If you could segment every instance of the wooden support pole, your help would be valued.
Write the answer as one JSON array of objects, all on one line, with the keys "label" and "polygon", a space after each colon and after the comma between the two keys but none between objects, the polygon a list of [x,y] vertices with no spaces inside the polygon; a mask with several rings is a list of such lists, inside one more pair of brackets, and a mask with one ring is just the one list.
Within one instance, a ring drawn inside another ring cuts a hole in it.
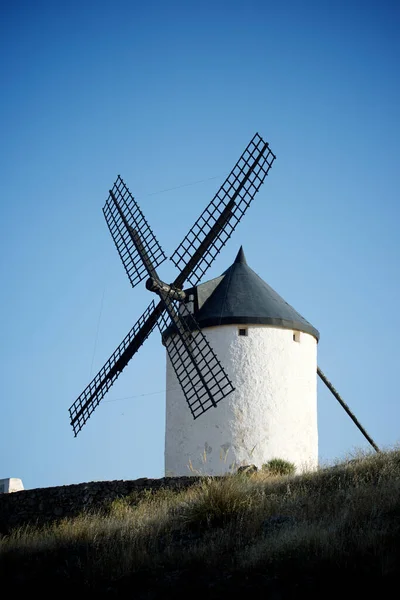
[{"label": "wooden support pole", "polygon": [[376,452],[380,452],[379,448],[365,430],[347,405],[340,396],[337,391],[326,377],[319,367],[317,367],[317,374],[325,384],[341,405],[359,429],[371,445],[375,450]]}]

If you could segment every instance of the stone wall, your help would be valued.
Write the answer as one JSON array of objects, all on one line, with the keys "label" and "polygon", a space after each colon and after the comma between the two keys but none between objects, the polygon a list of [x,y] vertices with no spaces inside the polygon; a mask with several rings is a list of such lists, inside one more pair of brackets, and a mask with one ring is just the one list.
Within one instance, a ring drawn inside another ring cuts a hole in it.
[{"label": "stone wall", "polygon": [[199,481],[200,477],[190,476],[186,477],[169,477],[157,479],[150,479],[144,478],[133,480],[102,481],[76,484],[67,486],[32,489],[6,494],[0,494],[0,534],[7,534],[14,528],[29,524],[44,525],[61,519],[65,517],[73,517],[85,511],[102,509],[115,499],[128,496],[132,493],[165,488],[176,490],[186,489]]}]

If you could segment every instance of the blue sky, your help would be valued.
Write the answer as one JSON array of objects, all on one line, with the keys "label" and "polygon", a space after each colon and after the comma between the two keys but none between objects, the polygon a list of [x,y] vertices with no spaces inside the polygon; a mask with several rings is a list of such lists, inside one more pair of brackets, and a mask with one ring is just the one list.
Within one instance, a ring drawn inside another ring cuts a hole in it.
[{"label": "blue sky", "polygon": [[[399,441],[400,406],[398,388],[400,313],[399,258],[399,43],[400,10],[397,2],[238,1],[168,2],[32,2],[18,1],[1,4],[0,199],[1,360],[0,397],[0,477],[21,477],[27,489],[88,481],[163,476],[165,397],[165,354],[156,330],[117,381],[76,439],[69,424],[68,408],[108,358],[151,300],[143,284],[132,289],[121,265],[101,211],[115,177],[120,173],[136,198],[167,255],[170,256],[231,169],[256,130],[269,142],[277,158],[265,183],[236,232],[206,275],[214,278],[230,265],[242,243],[249,265],[321,332],[317,361],[375,441],[384,448],[394,447]],[[329,462],[369,445],[330,393],[318,383],[320,462]],[[176,269],[169,260],[158,269],[165,281],[175,278]]]}]

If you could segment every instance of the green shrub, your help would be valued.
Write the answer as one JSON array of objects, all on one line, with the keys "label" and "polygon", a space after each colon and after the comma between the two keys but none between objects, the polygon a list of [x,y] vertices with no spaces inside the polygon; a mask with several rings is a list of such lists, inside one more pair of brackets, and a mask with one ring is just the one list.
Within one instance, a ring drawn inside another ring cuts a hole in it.
[{"label": "green shrub", "polygon": [[266,463],[262,465],[262,470],[267,471],[273,475],[281,475],[279,476],[288,475],[293,475],[296,469],[294,464],[290,462],[283,459],[277,458],[273,458]]}]

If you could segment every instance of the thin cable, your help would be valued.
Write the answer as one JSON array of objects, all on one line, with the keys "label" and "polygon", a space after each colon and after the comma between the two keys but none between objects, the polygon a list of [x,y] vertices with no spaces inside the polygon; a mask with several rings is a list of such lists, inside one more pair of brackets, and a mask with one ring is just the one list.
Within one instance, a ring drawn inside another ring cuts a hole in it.
[{"label": "thin cable", "polygon": [[105,288],[104,286],[101,302],[100,311],[97,325],[97,329],[95,337],[95,341],[94,346],[92,359],[90,371],[90,378],[92,377],[95,354],[97,346],[98,335],[103,307],[103,304],[105,292]]},{"label": "thin cable", "polygon": [[187,187],[205,182],[215,179],[220,178],[220,174],[206,179],[196,181],[170,188],[165,189],[150,193],[139,196],[136,198],[138,199],[162,193],[179,189],[185,187]]},{"label": "thin cable", "polygon": [[168,391],[169,390],[161,390],[159,391],[158,391],[147,393],[140,394],[126,397],[118,398],[111,400],[105,400],[104,403],[106,403],[124,400],[153,395],[164,393]]}]

